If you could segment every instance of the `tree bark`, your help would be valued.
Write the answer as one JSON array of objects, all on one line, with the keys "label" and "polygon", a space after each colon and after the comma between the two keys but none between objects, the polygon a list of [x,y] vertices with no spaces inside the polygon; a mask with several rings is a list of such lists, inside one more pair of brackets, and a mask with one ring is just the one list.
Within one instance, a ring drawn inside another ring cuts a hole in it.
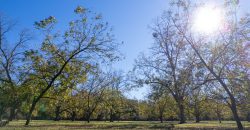
[{"label": "tree bark", "polygon": [[163,123],[163,115],[160,115],[160,122]]},{"label": "tree bark", "polygon": [[89,113],[87,117],[87,122],[90,123],[90,122],[91,118],[90,120],[91,116]]},{"label": "tree bark", "polygon": [[195,121],[196,123],[200,123],[200,112],[196,112],[198,113],[195,113]]},{"label": "tree bark", "polygon": [[80,50],[69,57],[65,62],[60,69],[53,77],[49,83],[46,87],[39,95],[37,98],[35,96],[32,103],[32,105],[28,114],[26,120],[25,126],[29,125],[30,120],[32,115],[32,113],[34,110],[37,103],[43,96],[52,86],[54,82],[61,74],[66,66],[70,61],[72,59],[78,54],[86,49],[81,49],[83,50]]},{"label": "tree bark", "polygon": [[179,123],[181,124],[186,123],[185,112],[185,110],[184,106],[183,101],[178,101],[179,113],[179,118],[180,122]]},{"label": "tree bark", "polygon": [[235,98],[231,99],[231,110],[233,114],[235,120],[237,124],[239,130],[243,130],[244,129],[242,125],[239,117],[237,111],[236,102],[235,104],[235,99],[233,99]]},{"label": "tree bark", "polygon": [[199,105],[197,103],[195,106],[195,113],[196,123],[199,123],[200,121],[200,114]]},{"label": "tree bark", "polygon": [[[5,111],[5,110],[4,106],[1,106],[0,109],[0,121],[2,121],[2,117]],[[2,105],[1,103],[0,105]]]},{"label": "tree bark", "polygon": [[61,106],[56,106],[55,114],[56,116],[54,120],[55,121],[59,121],[60,119],[60,110]]},{"label": "tree bark", "polygon": [[10,110],[10,114],[8,120],[8,121],[12,121],[15,117],[15,109],[16,111],[15,107],[11,107]]},{"label": "tree bark", "polygon": [[76,112],[74,110],[71,116],[71,121],[75,121],[76,116]]},{"label": "tree bark", "polygon": [[87,113],[87,114],[86,118],[88,123],[90,123],[91,119],[92,111],[91,113],[90,108],[88,108]]},{"label": "tree bark", "polygon": [[28,126],[30,122],[32,114],[33,110],[34,111],[36,104],[38,101],[39,100],[34,99],[32,103],[32,105],[28,114],[26,118],[26,121],[25,126]]},{"label": "tree bark", "polygon": [[222,122],[220,114],[218,117],[219,123],[223,123]]},{"label": "tree bark", "polygon": [[212,68],[210,68],[199,52],[191,41],[186,37],[185,38],[191,46],[201,61],[208,70],[216,79],[221,85],[224,89],[230,98],[231,103],[230,107],[233,114],[235,120],[237,124],[237,126],[239,130],[243,130],[244,129],[241,122],[237,112],[237,108],[235,98],[231,92],[230,91],[228,87],[224,82],[219,76],[219,75],[216,74]]},{"label": "tree bark", "polygon": [[249,113],[248,111],[246,120],[249,122],[250,122],[250,111]]},{"label": "tree bark", "polygon": [[216,112],[219,123],[221,123],[222,115],[221,116],[221,111],[217,103],[216,106]]},{"label": "tree bark", "polygon": [[200,121],[200,115],[198,114],[195,115],[196,119],[196,123],[199,123]]},{"label": "tree bark", "polygon": [[113,109],[111,109],[110,112],[110,122],[113,122],[114,121],[113,117],[114,119]]}]

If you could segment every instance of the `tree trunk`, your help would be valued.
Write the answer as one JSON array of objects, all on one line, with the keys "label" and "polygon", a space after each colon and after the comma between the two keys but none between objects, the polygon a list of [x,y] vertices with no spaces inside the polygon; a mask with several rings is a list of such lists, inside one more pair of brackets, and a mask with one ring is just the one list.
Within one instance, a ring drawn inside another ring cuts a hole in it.
[{"label": "tree trunk", "polygon": [[71,116],[71,121],[75,121],[76,116],[76,112],[74,110]]},{"label": "tree trunk", "polygon": [[200,121],[200,116],[201,115],[197,114],[195,116],[196,119],[196,123],[199,123]]},{"label": "tree trunk", "polygon": [[223,123],[222,122],[221,112],[219,110],[218,112],[218,107],[216,112],[219,123]]},{"label": "tree trunk", "polygon": [[186,122],[185,113],[185,112],[184,108],[185,110],[184,106],[183,101],[179,101],[178,103],[179,111],[179,118],[180,122],[178,123],[182,124]]},{"label": "tree trunk", "polygon": [[54,120],[55,121],[59,121],[60,119],[60,110],[61,106],[56,106],[55,114],[56,116]]},{"label": "tree trunk", "polygon": [[92,116],[88,115],[87,118],[87,122],[90,123],[90,117]]},{"label": "tree trunk", "polygon": [[189,38],[185,38],[191,46],[201,61],[209,71],[216,79],[221,85],[225,90],[228,95],[229,95],[231,103],[231,106],[230,107],[233,114],[235,120],[237,124],[237,126],[239,130],[243,130],[243,126],[242,125],[239,117],[237,112],[237,108],[235,99],[233,95],[230,91],[228,87],[221,78],[222,77],[218,77],[220,76],[216,74],[213,69],[209,67],[205,60],[203,58],[200,53],[196,48],[192,42],[187,39]]},{"label": "tree trunk", "polygon": [[16,111],[15,107],[11,107],[10,110],[10,114],[8,120],[8,121],[12,121],[15,117],[15,109]]},{"label": "tree trunk", "polygon": [[160,115],[160,122],[163,123],[163,115]]},{"label": "tree trunk", "polygon": [[163,123],[163,116],[164,112],[163,108],[160,108],[159,106],[159,118],[161,123]]},{"label": "tree trunk", "polygon": [[179,107],[180,112],[179,116],[180,120],[180,124],[182,124],[186,122],[185,120],[184,107],[185,106],[181,105]]},{"label": "tree trunk", "polygon": [[37,103],[39,99],[34,99],[32,103],[32,105],[26,118],[26,121],[25,126],[29,125],[31,118],[33,110],[34,111],[36,104]]},{"label": "tree trunk", "polygon": [[217,117],[219,121],[220,124],[221,122],[221,118],[222,120],[221,115],[221,111],[217,103],[216,106],[217,104],[216,109],[216,111]]},{"label": "tree trunk", "polygon": [[[2,121],[2,117],[4,113],[4,108],[1,108],[0,111],[0,121]],[[0,105],[2,105],[1,103]]]},{"label": "tree trunk", "polygon": [[239,117],[237,111],[236,102],[235,104],[235,99],[233,99],[235,98],[231,99],[231,109],[235,120],[237,124],[239,130],[243,130],[244,129],[242,125]]},{"label": "tree trunk", "polygon": [[250,121],[250,112],[248,112],[246,119],[249,123]]},{"label": "tree trunk", "polygon": [[195,108],[195,113],[196,123],[199,123],[200,121],[200,112],[199,107],[196,103]]},{"label": "tree trunk", "polygon": [[28,114],[26,118],[26,121],[25,126],[29,125],[29,123],[31,119],[32,113],[34,110],[37,103],[43,96],[52,86],[54,82],[57,78],[57,77],[61,75],[62,72],[66,66],[70,61],[75,56],[81,52],[84,50],[80,51],[79,51],[73,54],[72,56],[67,59],[60,69],[51,80],[45,89],[41,92],[37,98],[35,96],[32,103],[32,105]]},{"label": "tree trunk", "polygon": [[114,116],[113,113],[113,109],[111,109],[110,112],[110,122],[113,122],[114,121],[113,116]]},{"label": "tree trunk", "polygon": [[91,117],[91,113],[89,109],[87,112],[87,122],[90,123]]},{"label": "tree trunk", "polygon": [[118,123],[120,120],[121,116],[121,112],[119,112],[118,117]]},{"label": "tree trunk", "polygon": [[218,116],[219,123],[222,123],[221,116]]}]

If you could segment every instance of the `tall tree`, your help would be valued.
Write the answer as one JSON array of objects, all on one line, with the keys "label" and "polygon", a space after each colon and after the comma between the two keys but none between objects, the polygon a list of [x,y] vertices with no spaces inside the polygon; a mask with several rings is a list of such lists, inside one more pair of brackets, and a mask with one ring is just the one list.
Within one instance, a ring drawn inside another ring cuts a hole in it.
[{"label": "tall tree", "polygon": [[78,68],[74,66],[80,65],[85,68],[89,69],[98,62],[102,59],[104,61],[115,61],[118,57],[117,52],[118,43],[114,42],[113,36],[111,35],[110,30],[107,23],[103,22],[101,15],[95,15],[88,10],[82,7],[77,7],[74,12],[78,16],[76,20],[74,20],[69,23],[69,27],[64,34],[53,33],[53,27],[56,22],[55,18],[51,16],[39,22],[35,23],[37,29],[42,30],[45,36],[41,46],[40,50],[34,51],[34,50],[26,52],[26,56],[30,63],[33,69],[32,73],[30,75],[37,79],[36,86],[39,86],[39,90],[33,95],[32,104],[29,111],[25,125],[29,124],[31,117],[36,105],[41,98],[46,94],[48,90],[63,79],[67,81],[67,78],[71,76],[73,81],[74,77],[87,75],[86,73],[80,74],[72,74],[70,70]]},{"label": "tall tree", "polygon": [[180,123],[185,123],[186,119],[185,118],[185,109],[184,100],[188,93],[191,84],[192,78],[191,76],[196,60],[195,54],[188,50],[187,44],[182,36],[178,34],[176,28],[173,27],[173,22],[167,17],[168,13],[167,12],[160,17],[153,29],[154,32],[153,35],[155,42],[152,48],[152,56],[147,57],[143,55],[136,61],[136,64],[134,69],[136,73],[140,74],[139,78],[142,77],[136,81],[137,83],[156,84],[166,90],[172,95],[176,102],[178,106],[179,110],[179,115]]},{"label": "tall tree", "polygon": [[17,34],[17,39],[14,40],[9,37],[12,32],[12,31],[15,27],[16,23],[6,17],[2,15],[0,15],[0,81],[1,87],[0,85],[0,90],[5,93],[5,98],[0,100],[7,100],[8,103],[4,105],[7,105],[10,109],[10,113],[9,120],[11,121],[14,117],[18,108],[21,106],[22,100],[23,99],[25,95],[24,91],[25,87],[25,84],[29,81],[27,78],[27,73],[29,69],[23,67],[23,63],[24,53],[27,47],[27,43],[31,40],[31,36],[29,35],[27,30],[24,30]]},{"label": "tall tree", "polygon": [[[248,68],[242,68],[242,63],[244,63],[246,58],[245,51],[243,44],[249,40],[249,17],[247,16],[239,22],[235,19],[236,13],[230,14],[228,13],[226,18],[227,19],[227,24],[230,25],[227,31],[221,30],[217,30],[222,33],[215,33],[218,35],[211,38],[210,36],[202,34],[196,34],[191,30],[192,26],[191,20],[189,19],[191,15],[190,13],[192,9],[191,7],[191,3],[187,1],[179,0],[178,2],[182,4],[174,4],[180,8],[185,11],[180,15],[175,15],[176,11],[169,16],[169,20],[174,21],[174,26],[177,28],[179,35],[183,36],[185,40],[191,47],[195,52],[198,57],[202,63],[218,82],[224,90],[228,98],[228,104],[232,111],[233,115],[238,127],[238,129],[242,130],[243,128],[238,114],[237,103],[237,96],[236,91],[240,90],[238,85],[236,85],[238,81],[237,79],[230,76],[236,70],[239,72]],[[234,12],[231,7],[236,5],[233,1],[225,1],[225,4],[228,8],[230,5],[229,12]],[[183,23],[186,24],[186,28],[181,27],[183,26],[178,22],[175,21],[179,19],[188,19]],[[237,74],[233,76],[236,77]]]}]

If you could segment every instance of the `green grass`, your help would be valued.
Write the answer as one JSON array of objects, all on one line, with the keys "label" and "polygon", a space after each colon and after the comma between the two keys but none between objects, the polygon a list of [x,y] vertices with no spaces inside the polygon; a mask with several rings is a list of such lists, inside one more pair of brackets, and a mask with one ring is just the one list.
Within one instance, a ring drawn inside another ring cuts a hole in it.
[{"label": "green grass", "polygon": [[[18,121],[14,121],[10,122],[7,126],[3,127],[0,127],[0,130],[66,130],[93,129],[166,129],[173,124],[175,125],[175,129],[195,129],[208,130],[216,129],[227,130],[231,130],[236,129],[236,123],[233,121],[223,121],[221,124],[216,121],[203,121],[199,123],[190,122],[183,124],[178,124],[178,122],[167,122],[161,123],[158,121],[127,121],[113,122],[95,121],[89,123],[81,121],[59,121],[39,120],[35,120],[31,121],[30,126],[26,127],[24,125],[25,121],[24,120],[20,120]],[[248,122],[242,122],[245,128],[250,130],[250,123]]]},{"label": "green grass", "polygon": [[34,130],[32,129],[39,130],[58,130],[58,129],[62,130],[75,129],[73,130],[82,129],[164,129],[170,124],[164,123],[160,123],[156,121],[151,122],[143,121],[125,121],[115,122],[109,123],[111,122],[97,121],[93,121],[89,123],[82,121],[73,121],[75,122],[69,121],[59,121],[39,120],[35,120],[31,121],[30,126],[26,127],[24,127],[25,120],[21,120],[19,121],[14,121],[10,122],[7,126],[0,128],[0,130]]}]

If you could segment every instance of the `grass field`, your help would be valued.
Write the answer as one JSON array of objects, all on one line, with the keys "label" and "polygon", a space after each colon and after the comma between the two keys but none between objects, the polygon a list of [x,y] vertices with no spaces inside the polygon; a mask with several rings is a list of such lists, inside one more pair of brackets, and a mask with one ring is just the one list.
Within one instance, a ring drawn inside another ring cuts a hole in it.
[{"label": "grass field", "polygon": [[[178,124],[178,122],[166,122],[162,123],[155,121],[127,121],[113,122],[95,121],[89,123],[81,121],[59,121],[39,120],[35,120],[31,121],[30,126],[26,127],[24,127],[25,120],[20,120],[18,121],[14,121],[10,122],[7,126],[3,127],[0,127],[0,130],[65,130],[72,129],[76,130],[85,129],[168,129],[172,126],[174,125],[174,129],[179,130],[177,129],[185,130],[183,129],[187,129],[208,130],[212,130],[216,129],[225,130],[232,130],[236,129],[236,125],[234,121],[224,121],[220,124],[216,121],[203,121],[200,123],[189,122],[185,124]],[[247,130],[250,130],[250,122],[242,122],[244,126]]]}]

